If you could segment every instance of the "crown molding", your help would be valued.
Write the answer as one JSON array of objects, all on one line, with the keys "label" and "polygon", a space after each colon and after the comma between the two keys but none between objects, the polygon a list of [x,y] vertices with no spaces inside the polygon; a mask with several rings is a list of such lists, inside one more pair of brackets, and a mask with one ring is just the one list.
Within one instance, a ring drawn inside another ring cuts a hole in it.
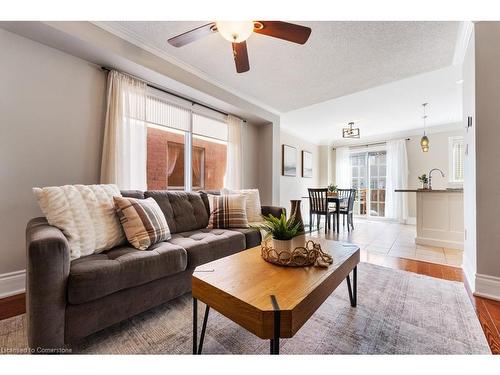
[{"label": "crown molding", "polygon": [[455,65],[460,65],[463,63],[468,46],[474,26],[473,27],[473,22],[469,21],[461,21],[459,27],[452,64]]}]

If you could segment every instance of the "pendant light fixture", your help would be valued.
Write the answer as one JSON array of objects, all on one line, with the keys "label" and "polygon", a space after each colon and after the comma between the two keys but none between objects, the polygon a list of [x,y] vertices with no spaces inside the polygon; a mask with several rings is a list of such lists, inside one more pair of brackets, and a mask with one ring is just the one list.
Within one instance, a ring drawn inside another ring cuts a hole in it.
[{"label": "pendant light fixture", "polygon": [[427,136],[426,135],[426,121],[427,117],[426,112],[426,107],[428,104],[429,103],[424,103],[422,104],[423,108],[423,115],[424,129],[424,133],[420,141],[420,144],[423,152],[428,152],[429,148],[429,140]]},{"label": "pendant light fixture", "polygon": [[354,124],[354,122],[349,122],[348,124],[348,128],[343,128],[342,133],[343,138],[360,138],[360,129],[358,128],[353,128]]}]

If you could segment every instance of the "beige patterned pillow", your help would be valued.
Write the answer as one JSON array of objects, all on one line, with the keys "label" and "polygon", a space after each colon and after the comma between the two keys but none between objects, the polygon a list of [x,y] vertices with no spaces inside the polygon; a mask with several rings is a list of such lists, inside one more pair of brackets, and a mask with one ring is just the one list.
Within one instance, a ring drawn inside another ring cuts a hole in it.
[{"label": "beige patterned pillow", "polygon": [[210,209],[209,227],[216,228],[248,228],[249,226],[246,213],[246,196],[241,194],[221,195],[212,195],[208,194]]},{"label": "beige patterned pillow", "polygon": [[75,259],[83,256],[101,252],[122,244],[126,243],[126,238],[114,209],[113,196],[121,196],[120,191],[116,185],[68,185],[56,187],[32,188],[41,209],[49,224],[60,229],[67,238],[70,249],[70,258]]},{"label": "beige patterned pillow", "polygon": [[140,250],[146,250],[152,245],[159,242],[165,241],[171,238],[170,231],[165,217],[158,204],[153,198],[141,199],[118,197],[114,197],[114,200],[117,213],[128,240],[133,247]]},{"label": "beige patterned pillow", "polygon": [[245,206],[247,217],[249,223],[256,223],[264,221],[261,214],[261,205],[259,191],[258,189],[244,189],[240,190],[222,189],[220,194],[242,194],[246,196],[246,206]]}]

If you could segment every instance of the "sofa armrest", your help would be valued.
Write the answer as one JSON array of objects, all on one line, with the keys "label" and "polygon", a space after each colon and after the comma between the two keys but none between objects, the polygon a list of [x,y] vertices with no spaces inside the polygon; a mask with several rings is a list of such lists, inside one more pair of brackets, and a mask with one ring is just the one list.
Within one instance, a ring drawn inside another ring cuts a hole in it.
[{"label": "sofa armrest", "polygon": [[286,209],[282,207],[274,206],[261,206],[261,213],[263,216],[267,216],[270,214],[271,214],[276,217],[280,217],[282,213],[285,213],[286,215]]},{"label": "sofa armrest", "polygon": [[26,276],[26,295],[28,342],[29,348],[60,348],[64,347],[65,322],[65,315],[67,300],[67,283],[70,267],[70,251],[67,239],[59,229],[48,224],[45,218],[34,218],[28,224],[26,230],[27,265]]}]

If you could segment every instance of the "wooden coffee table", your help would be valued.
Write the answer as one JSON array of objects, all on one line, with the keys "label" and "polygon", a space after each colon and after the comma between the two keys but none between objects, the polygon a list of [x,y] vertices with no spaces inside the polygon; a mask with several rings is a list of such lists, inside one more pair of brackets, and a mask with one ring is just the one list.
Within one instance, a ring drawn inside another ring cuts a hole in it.
[{"label": "wooden coffee table", "polygon": [[[260,246],[252,248],[218,260],[197,267],[192,277],[193,315],[193,354],[201,354],[210,308],[212,308],[262,339],[270,339],[270,354],[279,354],[279,338],[292,338],[296,333],[340,284],[346,279],[351,306],[356,307],[357,289],[357,265],[360,260],[359,246],[314,238],[313,240],[321,243],[323,249],[333,256],[333,263],[329,268],[309,267],[284,267],[271,264],[262,259]],[[198,330],[197,307],[198,299],[206,304],[200,339],[198,344]],[[349,274],[353,271],[353,284],[352,288]]]}]

